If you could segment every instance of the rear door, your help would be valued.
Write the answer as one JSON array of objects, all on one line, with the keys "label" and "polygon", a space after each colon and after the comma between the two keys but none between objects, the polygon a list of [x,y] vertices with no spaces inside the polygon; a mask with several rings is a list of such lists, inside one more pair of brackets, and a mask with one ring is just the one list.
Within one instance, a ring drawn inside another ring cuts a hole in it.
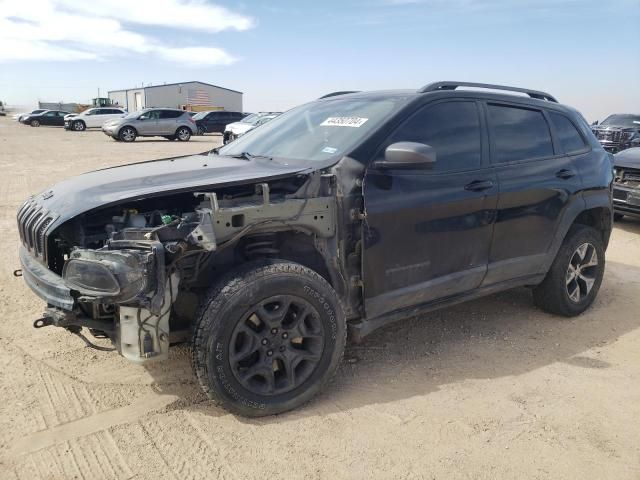
[{"label": "rear door", "polygon": [[124,114],[125,113],[120,110],[116,109],[101,109],[103,112],[98,127],[102,126],[103,123],[107,121],[116,119],[121,118]]},{"label": "rear door", "polygon": [[159,129],[157,134],[162,135],[174,135],[178,128],[178,119],[185,113],[177,110],[161,110],[160,112]]},{"label": "rear door", "polygon": [[365,175],[364,191],[365,205],[363,268],[365,307],[367,317],[372,318],[394,311],[472,290],[480,285],[486,273],[497,200],[497,179],[488,166],[488,148],[479,105],[475,100],[447,100],[425,105],[400,126],[384,143],[376,159],[384,158],[384,148],[395,142],[409,141],[427,144],[435,148],[437,160],[433,170],[380,170],[370,166]]},{"label": "rear door", "polygon": [[487,285],[536,274],[541,270],[560,220],[570,202],[581,189],[581,179],[574,162],[574,155],[567,155],[554,137],[547,111],[524,105],[488,101],[485,105],[491,141],[491,161],[500,186],[496,221],[487,276],[483,284]]}]

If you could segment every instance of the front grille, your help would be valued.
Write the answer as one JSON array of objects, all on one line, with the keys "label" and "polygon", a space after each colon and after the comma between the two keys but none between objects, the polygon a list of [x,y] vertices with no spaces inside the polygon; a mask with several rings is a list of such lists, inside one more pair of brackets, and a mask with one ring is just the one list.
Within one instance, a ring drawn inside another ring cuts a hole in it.
[{"label": "front grille", "polygon": [[597,130],[595,133],[597,139],[602,141],[615,143],[616,144],[620,143],[622,139],[622,130]]},{"label": "front grille", "polygon": [[46,262],[46,251],[47,229],[55,219],[55,216],[41,206],[32,198],[26,201],[18,211],[17,218],[18,227],[21,243],[33,254]]}]

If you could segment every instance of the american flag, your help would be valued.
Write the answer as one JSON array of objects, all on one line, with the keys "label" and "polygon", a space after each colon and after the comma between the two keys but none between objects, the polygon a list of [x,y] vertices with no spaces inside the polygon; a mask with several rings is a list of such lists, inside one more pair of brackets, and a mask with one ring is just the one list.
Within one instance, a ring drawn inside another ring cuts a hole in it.
[{"label": "american flag", "polygon": [[211,105],[209,95],[206,90],[201,89],[197,88],[195,89],[188,89],[187,94],[187,103],[193,105]]}]

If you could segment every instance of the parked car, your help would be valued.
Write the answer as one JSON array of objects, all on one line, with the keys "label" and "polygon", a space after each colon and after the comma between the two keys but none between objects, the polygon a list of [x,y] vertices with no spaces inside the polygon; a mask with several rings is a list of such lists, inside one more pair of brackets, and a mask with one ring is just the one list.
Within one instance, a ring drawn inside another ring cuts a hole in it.
[{"label": "parked car", "polygon": [[614,170],[613,201],[615,214],[614,217],[617,221],[625,215],[640,217],[640,147],[633,147],[625,150],[614,155]]},{"label": "parked car", "polygon": [[237,122],[246,116],[243,112],[220,111],[204,111],[206,112],[201,112],[194,116],[197,126],[197,135],[203,135],[206,133],[223,133],[226,126],[230,123]]},{"label": "parked car", "polygon": [[112,107],[102,107],[100,108],[90,108],[78,114],[70,114],[64,117],[64,125],[65,129],[77,131],[83,131],[88,128],[100,128],[107,121],[121,118],[127,115],[126,111],[120,108]]},{"label": "parked car", "polygon": [[161,136],[169,140],[189,141],[190,137],[196,133],[196,124],[193,118],[186,111],[174,109],[152,108],[131,113],[123,118],[105,122],[102,127],[102,131],[116,140],[127,142],[132,142],[138,137]]},{"label": "parked car", "polygon": [[616,153],[631,147],[640,147],[640,115],[626,114],[615,114],[609,116],[599,124],[595,123],[592,126],[593,133],[606,150],[612,153]]},{"label": "parked car", "polygon": [[20,113],[13,116],[14,119],[21,123],[22,123],[25,117],[32,115],[36,115],[44,112],[48,110],[44,109],[37,109],[30,112],[28,112]]},{"label": "parked car", "polygon": [[167,358],[171,343],[190,340],[194,373],[207,395],[235,414],[259,416],[288,411],[308,401],[330,381],[342,358],[348,331],[354,342],[378,328],[406,317],[516,287],[531,287],[535,304],[561,317],[579,315],[593,303],[601,284],[612,223],[612,167],[610,155],[599,144],[582,116],[547,93],[518,88],[460,82],[438,82],[419,89],[337,95],[295,107],[233,143],[207,153],[126,165],[88,173],[64,181],[28,199],[16,214],[22,243],[19,250],[22,278],[48,306],[33,326],[57,325],[79,335],[84,327],[111,339],[120,354],[137,363]]},{"label": "parked car", "polygon": [[265,122],[280,114],[282,112],[258,112],[260,113],[251,114],[237,122],[228,124],[224,130],[223,137],[223,143],[226,144]]},{"label": "parked car", "polygon": [[49,126],[64,126],[64,118],[69,112],[58,110],[46,110],[40,113],[28,115],[22,118],[21,122],[26,125],[29,125],[33,127],[38,127],[42,125]]}]

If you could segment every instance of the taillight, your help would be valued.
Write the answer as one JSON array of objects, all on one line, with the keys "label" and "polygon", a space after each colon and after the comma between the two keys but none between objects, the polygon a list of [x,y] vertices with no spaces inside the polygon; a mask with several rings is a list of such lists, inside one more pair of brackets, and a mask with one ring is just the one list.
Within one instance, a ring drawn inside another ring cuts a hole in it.
[{"label": "taillight", "polygon": [[190,121],[195,124],[197,122],[192,118],[194,117],[189,116],[189,121]]}]

